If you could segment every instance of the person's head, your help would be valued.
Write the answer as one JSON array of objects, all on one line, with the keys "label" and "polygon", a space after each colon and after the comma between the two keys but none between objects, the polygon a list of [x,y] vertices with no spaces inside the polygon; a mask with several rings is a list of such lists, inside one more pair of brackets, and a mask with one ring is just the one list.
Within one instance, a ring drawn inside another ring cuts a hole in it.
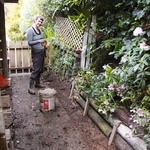
[{"label": "person's head", "polygon": [[41,26],[44,20],[44,17],[39,15],[35,17],[34,22],[37,27]]}]

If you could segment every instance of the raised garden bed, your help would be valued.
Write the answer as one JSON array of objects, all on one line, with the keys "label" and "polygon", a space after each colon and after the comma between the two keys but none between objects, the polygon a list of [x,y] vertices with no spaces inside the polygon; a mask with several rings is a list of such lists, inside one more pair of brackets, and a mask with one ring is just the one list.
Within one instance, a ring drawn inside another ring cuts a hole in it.
[{"label": "raised garden bed", "polygon": [[[128,126],[127,118],[124,112],[120,110],[116,110],[115,114],[103,115],[100,114],[97,110],[98,110],[95,104],[90,103],[87,113],[89,116],[95,123],[104,134],[108,137],[109,137],[109,141],[114,140],[115,143],[118,149],[123,150],[123,149],[132,150],[147,150],[144,140],[139,137],[133,137],[132,135],[132,131]],[[83,109],[85,108],[86,103],[86,99],[84,93],[79,93],[74,90],[73,95],[73,96]],[[116,135],[115,133],[113,138],[112,136],[113,132],[113,127],[114,129],[116,125]],[[116,117],[116,114],[119,116],[121,117]],[[109,142],[108,144],[110,144]]]}]

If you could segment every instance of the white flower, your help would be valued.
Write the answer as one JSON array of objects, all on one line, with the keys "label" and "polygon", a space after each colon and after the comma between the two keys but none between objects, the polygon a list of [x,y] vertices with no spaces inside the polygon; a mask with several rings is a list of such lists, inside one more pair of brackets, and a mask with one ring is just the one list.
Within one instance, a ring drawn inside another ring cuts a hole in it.
[{"label": "white flower", "polygon": [[124,63],[128,61],[127,57],[123,56],[121,59],[121,63],[122,62]]},{"label": "white flower", "polygon": [[148,46],[146,46],[141,43],[140,46],[141,49],[146,51],[150,50],[150,46],[146,45]]},{"label": "white flower", "polygon": [[139,108],[136,113],[137,113],[137,115],[141,117],[141,116],[145,115],[143,113],[143,110],[140,108]]},{"label": "white flower", "polygon": [[105,66],[104,64],[103,69],[106,70],[108,66],[106,64]]},{"label": "white flower", "polygon": [[133,122],[138,124],[139,123],[138,120],[134,119],[136,120],[133,120]]},{"label": "white flower", "polygon": [[142,28],[138,27],[133,31],[133,35],[136,36],[140,36],[144,33],[143,32]]},{"label": "white flower", "polygon": [[117,70],[113,70],[113,72],[115,75],[119,75],[119,72]]}]

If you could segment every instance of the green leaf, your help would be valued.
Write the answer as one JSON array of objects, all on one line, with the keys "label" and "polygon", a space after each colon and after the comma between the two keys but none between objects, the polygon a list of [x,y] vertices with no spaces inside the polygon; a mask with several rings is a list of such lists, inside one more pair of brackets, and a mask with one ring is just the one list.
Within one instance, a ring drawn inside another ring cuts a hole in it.
[{"label": "green leaf", "polygon": [[137,64],[136,66],[135,64],[134,71],[136,72],[138,70],[139,66],[139,64]]},{"label": "green leaf", "polygon": [[121,98],[121,102],[123,102],[127,100],[131,100],[133,98],[131,97],[126,97],[122,99]]},{"label": "green leaf", "polygon": [[149,4],[150,4],[150,0],[146,0],[146,3]]}]

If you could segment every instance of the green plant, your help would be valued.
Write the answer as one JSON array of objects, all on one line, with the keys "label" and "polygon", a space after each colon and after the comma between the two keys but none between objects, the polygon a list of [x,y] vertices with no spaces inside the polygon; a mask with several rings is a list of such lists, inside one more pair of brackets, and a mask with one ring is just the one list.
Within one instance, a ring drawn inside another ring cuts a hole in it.
[{"label": "green plant", "polygon": [[54,61],[54,65],[53,66],[55,70],[60,76],[64,76],[71,77],[72,70],[73,66],[73,59],[74,61],[73,51],[66,46],[66,45],[59,42],[60,41],[55,42],[57,41],[53,42],[53,43],[55,46],[55,48],[53,57]]},{"label": "green plant", "polygon": [[78,92],[79,91],[83,91],[87,94],[88,98],[91,98],[92,94],[91,96],[92,92],[92,88],[91,90],[92,82],[92,80],[94,73],[92,70],[88,69],[85,70],[81,69],[80,68],[79,75],[82,79],[82,80],[77,81]]},{"label": "green plant", "polygon": [[138,35],[144,35],[143,31],[142,33],[135,34],[138,36],[132,39],[133,40],[124,41],[124,46],[122,46],[120,50],[113,52],[115,58],[119,58],[120,62],[118,66],[112,67],[112,64],[104,65],[103,67],[105,71],[98,76],[93,74],[95,73],[91,70],[85,70],[79,75],[83,78],[76,83],[79,89],[87,94],[88,98],[98,106],[98,111],[105,114],[109,112],[113,112],[117,107],[119,107],[126,102],[129,101],[130,106],[127,106],[128,109],[132,108],[135,109],[134,118],[134,122],[137,122],[140,126],[144,127],[145,133],[144,131],[144,136],[149,146],[149,141],[147,133],[149,133],[149,121],[150,123],[149,117],[150,111],[149,113],[150,91],[150,85],[149,81],[150,71],[150,47],[144,42],[148,40]]},{"label": "green plant", "polygon": [[17,41],[22,41],[20,40],[24,39],[24,37],[23,33],[21,33],[19,25],[20,23],[20,13],[19,15],[18,10],[20,10],[21,5],[20,1],[19,3],[14,5],[15,6],[8,6],[10,5],[6,6],[8,5],[5,6],[8,10],[9,13],[7,14],[9,14],[6,18],[7,27],[6,30],[8,36],[10,40]]},{"label": "green plant", "polygon": [[71,76],[73,64],[73,61],[74,59],[72,50],[68,50],[66,54],[64,55],[63,60],[63,69],[65,70],[65,74],[68,76]]},{"label": "green plant", "polygon": [[77,89],[79,92],[81,91],[85,93],[89,99],[90,99],[91,103],[95,103],[97,105],[98,109],[98,111],[104,114],[106,114],[110,112],[114,112],[114,111],[117,106],[117,101],[115,101],[113,97],[114,97],[115,93],[114,91],[110,90],[109,91],[108,84],[105,79],[105,74],[95,75],[94,71],[89,68],[88,68],[84,70],[81,69],[79,73],[79,76],[82,78],[79,80],[77,80],[76,87],[77,85]]},{"label": "green plant", "polygon": [[150,55],[149,50],[150,52],[150,46],[149,46],[145,43],[147,39],[142,37],[141,35],[145,34],[140,29],[136,30],[141,32],[137,33],[134,32],[134,33],[136,37],[131,40],[125,41],[124,40],[124,45],[118,52],[114,51],[113,55],[114,54],[115,58],[120,58],[120,61],[119,66],[112,70],[111,67],[107,66],[108,72],[106,69],[106,78],[108,82],[112,81],[109,79],[114,79],[112,75],[112,73],[116,73],[118,80],[119,78],[118,82],[123,83],[124,83],[125,87],[121,97],[121,102],[129,101],[131,102],[130,107],[130,108],[134,108],[130,111],[134,114],[132,114],[132,119],[135,124],[136,122],[133,132],[136,136],[136,126],[140,126],[144,127],[144,135],[146,142],[149,147],[150,140],[149,142],[149,137],[148,132],[149,134],[150,119],[149,121],[150,114],[149,110],[150,96],[150,85],[149,81],[150,71]]},{"label": "green plant", "polygon": [[133,136],[138,136],[137,126],[138,128],[138,126],[142,126],[144,128],[144,132],[143,133],[145,142],[147,145],[148,150],[150,147],[150,112],[148,110],[139,108],[138,106],[137,108],[133,109],[130,110],[131,114],[132,112],[130,120],[134,123],[134,126],[131,125],[130,127],[132,128],[133,132]]},{"label": "green plant", "polygon": [[[150,60],[149,47],[146,49],[140,47],[140,43],[146,40],[146,39],[141,37],[137,37],[127,43],[122,47],[119,52],[114,54],[116,58],[121,57],[120,65],[113,70],[116,72],[118,72],[118,76],[119,75],[122,83],[123,81],[126,85],[127,89],[126,93],[130,92],[131,91],[136,94],[136,97],[131,101],[137,102],[141,101],[144,97],[146,94],[146,90],[148,89],[150,70],[149,65],[150,67]],[[125,98],[124,99],[125,101]]]},{"label": "green plant", "polygon": [[62,61],[59,59],[61,59],[60,56],[60,52],[58,48],[55,48],[53,58],[55,60],[53,65],[54,67],[54,71],[55,69],[56,73],[60,74],[63,72],[61,71]]}]

